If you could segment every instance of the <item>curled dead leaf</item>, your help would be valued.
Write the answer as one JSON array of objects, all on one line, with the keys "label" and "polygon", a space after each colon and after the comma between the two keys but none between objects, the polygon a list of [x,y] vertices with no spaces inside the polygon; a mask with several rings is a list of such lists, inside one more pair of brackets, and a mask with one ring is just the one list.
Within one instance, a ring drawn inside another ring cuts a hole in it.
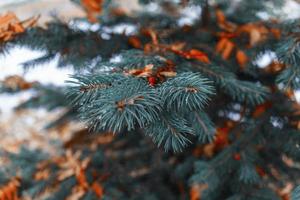
[{"label": "curled dead leaf", "polygon": [[142,48],[142,44],[138,37],[134,36],[130,36],[132,37],[129,37],[128,42],[132,47],[137,48]]},{"label": "curled dead leaf", "polygon": [[158,73],[161,75],[167,77],[174,77],[178,74],[176,72],[172,71],[163,71]]},{"label": "curled dead leaf", "polygon": [[236,55],[236,59],[238,63],[241,68],[244,68],[247,63],[248,63],[249,59],[247,55],[241,50],[237,50]]},{"label": "curled dead leaf", "polygon": [[16,75],[12,75],[7,77],[1,82],[4,87],[11,90],[15,91],[20,90],[26,90],[32,88],[38,82],[28,82],[24,80],[21,76]]},{"label": "curled dead leaf", "polygon": [[7,200],[18,200],[18,189],[21,185],[21,183],[19,177],[16,177],[11,180],[5,185],[4,186],[0,186],[0,199]]},{"label": "curled dead leaf", "polygon": [[103,190],[102,184],[101,186],[98,182],[94,182],[91,187],[94,192],[97,196],[98,197],[100,198],[103,197],[104,193],[104,188]]},{"label": "curled dead leaf", "polygon": [[2,16],[0,16],[0,42],[5,42],[11,40],[17,35],[24,32],[27,28],[32,27],[35,25],[39,17],[40,16],[30,18],[26,20],[22,21],[20,21],[14,13],[9,12],[9,13],[6,14]]},{"label": "curled dead leaf", "polygon": [[87,13],[87,18],[88,18],[90,22],[94,23],[97,22],[97,18],[102,12],[102,10],[103,0],[81,0],[81,4],[82,4]]},{"label": "curled dead leaf", "polygon": [[202,195],[202,192],[208,188],[208,185],[206,184],[193,184],[190,189],[190,200],[200,200]]}]

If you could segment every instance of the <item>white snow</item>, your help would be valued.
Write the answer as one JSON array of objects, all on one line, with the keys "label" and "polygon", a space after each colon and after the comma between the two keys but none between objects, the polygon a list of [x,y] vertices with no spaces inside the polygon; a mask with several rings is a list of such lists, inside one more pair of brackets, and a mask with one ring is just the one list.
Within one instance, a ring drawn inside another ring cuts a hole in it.
[{"label": "white snow", "polygon": [[[4,56],[2,54],[0,57],[0,80],[2,80],[6,77],[12,75],[20,75],[24,77],[28,81],[37,81],[41,83],[46,84],[63,85],[66,80],[69,79],[69,75],[74,72],[70,68],[56,69],[58,58],[56,58],[50,62],[33,68],[26,72],[20,64],[31,59],[33,59],[43,55],[43,52],[37,51],[33,51],[29,49],[25,48],[13,48],[9,54]],[[0,94],[0,111],[3,113],[8,114],[13,110],[11,109],[21,102],[31,97],[33,93],[31,90],[14,95],[6,94]]]}]

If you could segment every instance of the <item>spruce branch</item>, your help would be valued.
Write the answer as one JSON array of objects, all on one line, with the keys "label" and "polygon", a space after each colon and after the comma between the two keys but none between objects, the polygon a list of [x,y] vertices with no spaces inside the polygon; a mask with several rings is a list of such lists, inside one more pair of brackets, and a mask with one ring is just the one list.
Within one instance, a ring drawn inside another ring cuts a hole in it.
[{"label": "spruce branch", "polygon": [[244,102],[251,105],[255,105],[260,104],[264,102],[268,96],[269,91],[266,87],[262,86],[256,84],[251,82],[245,81],[233,80],[229,79],[225,81],[225,85],[223,87],[224,91],[234,99],[240,102]]},{"label": "spruce branch", "polygon": [[194,111],[189,114],[189,120],[195,132],[195,134],[198,138],[198,140],[202,143],[209,143],[213,141],[215,134],[216,131],[213,123],[205,112],[201,111]]},{"label": "spruce branch", "polygon": [[[285,89],[290,88],[294,89],[298,89],[300,86],[299,79],[300,81],[300,66],[299,68],[300,60],[300,38],[296,33],[296,38],[291,32],[291,36],[287,36],[287,38],[282,41],[277,45],[276,54],[278,58],[278,60],[288,66],[287,67],[287,68],[280,72],[280,73],[277,77],[276,82],[279,84],[283,84]],[[299,35],[299,32],[295,32],[298,33]]]},{"label": "spruce branch", "polygon": [[143,79],[129,78],[128,80],[118,81],[116,85],[105,90],[105,95],[103,93],[86,105],[82,105],[80,108],[80,115],[82,119],[92,126],[92,130],[106,130],[117,133],[123,130],[123,129],[132,130],[138,127],[144,127],[148,124],[157,120],[161,109],[161,99],[157,91],[147,85],[147,84]]},{"label": "spruce branch", "polygon": [[192,65],[192,66],[205,74],[214,81],[216,85],[220,91],[225,93],[232,97],[233,99],[238,101],[244,103],[244,102],[251,105],[256,105],[264,102],[268,95],[269,91],[266,87],[258,85],[248,81],[237,80],[235,74],[225,69],[221,69],[221,67],[214,65]]},{"label": "spruce branch", "polygon": [[145,134],[151,137],[154,143],[156,143],[159,147],[163,146],[166,151],[172,150],[175,152],[179,152],[190,143],[191,143],[190,138],[190,137],[194,135],[192,128],[188,126],[188,121],[187,123],[186,119],[181,116],[175,114],[165,113],[166,114],[161,114],[159,118],[156,122],[149,125],[149,126],[145,127]]},{"label": "spruce branch", "polygon": [[188,72],[186,73],[182,73],[177,76],[176,77],[165,82],[160,88],[162,97],[164,98],[164,103],[166,107],[169,111],[174,110],[180,111],[188,109],[189,110],[197,110],[201,109],[209,102],[210,96],[214,94],[214,89],[211,83],[208,79],[203,77],[200,73],[192,73]]},{"label": "spruce branch", "polygon": [[106,90],[111,87],[118,85],[121,82],[126,79],[126,77],[121,75],[122,74],[86,74],[82,75],[75,75],[71,76],[72,80],[68,80],[67,82],[71,85],[69,88],[68,94],[67,94],[69,98],[74,105],[79,105],[83,106],[92,101],[99,96]]},{"label": "spruce branch", "polygon": [[252,184],[259,183],[260,179],[260,178],[254,165],[252,164],[254,163],[247,162],[243,162],[241,165],[241,166],[238,173],[239,179],[242,182],[246,184]]},{"label": "spruce branch", "polygon": [[291,200],[295,200],[300,199],[300,186],[297,186],[293,191],[291,196]]}]

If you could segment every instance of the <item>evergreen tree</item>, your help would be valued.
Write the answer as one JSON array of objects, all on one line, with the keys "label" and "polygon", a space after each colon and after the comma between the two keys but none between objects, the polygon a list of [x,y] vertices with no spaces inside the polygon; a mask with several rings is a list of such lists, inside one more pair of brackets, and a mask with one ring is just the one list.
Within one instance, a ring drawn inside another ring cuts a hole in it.
[{"label": "evergreen tree", "polygon": [[[35,18],[20,22],[10,15],[0,17],[0,37],[1,53],[9,52],[12,47],[21,46],[45,52],[43,56],[22,64],[28,69],[59,57],[58,67],[72,66],[75,72],[64,87],[29,83],[19,78],[11,77],[13,84],[8,80],[2,82],[1,91],[13,93],[30,88],[36,92],[36,96],[18,106],[18,109],[45,107],[50,110],[62,106],[68,111],[57,120],[49,124],[48,128],[56,127],[67,121],[83,121],[89,128],[74,133],[72,138],[61,147],[61,154],[54,157],[40,150],[31,150],[24,147],[17,153],[2,151],[0,155],[10,161],[0,172],[0,199],[63,199],[155,199],[254,200],[299,199],[299,187],[290,195],[279,191],[287,182],[299,185],[300,171],[297,163],[300,159],[299,105],[293,93],[300,88],[300,19],[289,20],[282,12],[285,0],[240,0],[173,0],[140,0],[141,9],[135,13],[127,13],[110,1],[94,0],[73,0],[85,9],[88,15],[86,19],[74,19],[70,24],[58,20],[50,23],[45,28],[34,26]],[[183,23],[187,12],[193,12],[197,16],[187,23]],[[268,54],[272,61],[264,66],[258,61]],[[134,27],[134,31],[117,31],[118,26]],[[82,23],[90,28],[79,28]]]}]

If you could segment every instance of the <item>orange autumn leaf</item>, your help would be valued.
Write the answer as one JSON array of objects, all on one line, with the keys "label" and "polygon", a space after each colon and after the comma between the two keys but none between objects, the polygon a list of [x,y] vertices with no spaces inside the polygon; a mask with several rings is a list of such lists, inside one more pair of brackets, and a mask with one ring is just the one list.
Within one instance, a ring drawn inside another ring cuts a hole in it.
[{"label": "orange autumn leaf", "polygon": [[223,32],[218,32],[220,33],[216,33],[216,37],[217,36],[220,38],[228,38],[226,39],[236,38],[238,36],[237,33],[233,33]]},{"label": "orange autumn leaf", "polygon": [[278,195],[283,199],[281,200],[290,200],[291,198],[290,199],[290,194],[291,194],[294,187],[293,183],[289,182],[284,186],[284,187],[277,190]]},{"label": "orange autumn leaf", "polygon": [[50,173],[49,169],[45,169],[41,170],[35,173],[34,178],[34,180],[40,181],[41,180],[45,180],[49,178],[50,174]]},{"label": "orange autumn leaf", "polygon": [[131,36],[130,38],[129,36],[128,43],[135,48],[142,48],[142,44],[139,38],[135,36]]},{"label": "orange autumn leaf", "polygon": [[225,23],[226,22],[226,18],[223,12],[224,11],[222,11],[219,9],[217,9],[216,12],[216,17],[219,24]]},{"label": "orange autumn leaf", "polygon": [[101,15],[102,9],[103,0],[81,0],[81,4],[82,4],[87,13],[87,18],[88,16],[89,21],[94,23],[97,22],[97,16]]},{"label": "orange autumn leaf", "polygon": [[239,65],[239,66],[243,68],[247,63],[249,60],[248,56],[241,50],[237,50],[236,55],[236,59]]},{"label": "orange autumn leaf", "polygon": [[215,147],[213,147],[217,150],[222,149],[227,146],[229,145],[229,139],[228,137],[230,132],[235,125],[235,123],[231,121],[227,121],[223,127],[218,127],[216,130],[215,142],[214,140]]},{"label": "orange autumn leaf", "polygon": [[291,200],[290,197],[290,195],[289,194],[285,194],[281,196],[281,199],[284,200]]},{"label": "orange autumn leaf", "polygon": [[286,89],[284,93],[289,99],[296,100],[295,93],[295,91],[293,89],[289,88],[287,89]]},{"label": "orange autumn leaf", "polygon": [[88,187],[88,183],[86,178],[85,171],[82,169],[80,169],[78,173],[77,172],[76,177],[77,181],[82,188],[87,189]]},{"label": "orange autumn leaf", "polygon": [[65,156],[56,158],[55,161],[61,169],[60,170],[57,175],[57,179],[60,181],[62,181],[71,176],[73,176],[75,175],[79,183],[84,185],[85,180],[85,176],[84,171],[87,167],[90,162],[90,157],[85,158],[84,160],[80,160],[81,153],[80,151],[76,151],[74,154],[71,150],[67,150]]},{"label": "orange autumn leaf", "polygon": [[183,26],[182,29],[183,32],[189,32],[192,28],[192,26],[191,25],[187,25],[187,24]]},{"label": "orange autumn leaf", "polygon": [[279,39],[281,37],[281,33],[280,29],[275,28],[271,28],[270,31],[276,39]]},{"label": "orange autumn leaf", "polygon": [[6,26],[10,23],[14,21],[16,22],[19,21],[15,15],[16,14],[14,14],[10,12],[3,16],[1,16],[0,21],[0,26],[1,30],[4,26]]},{"label": "orange autumn leaf", "polygon": [[13,37],[21,33],[25,32],[26,28],[27,28],[31,27],[35,25],[39,17],[33,17],[23,21],[20,21],[14,13],[10,13],[10,12],[5,15],[1,16],[0,17],[0,42],[5,42],[15,38]]},{"label": "orange autumn leaf", "polygon": [[234,44],[233,42],[229,41],[228,41],[225,46],[224,50],[222,52],[222,58],[226,60],[227,59],[229,58],[233,50],[235,45]]},{"label": "orange autumn leaf", "polygon": [[186,43],[184,42],[175,42],[177,43],[173,43],[170,47],[173,51],[179,51],[183,49],[185,47]]},{"label": "orange autumn leaf", "polygon": [[264,71],[268,73],[277,73],[281,71],[286,68],[286,65],[283,63],[277,61],[273,61],[273,62],[268,65],[268,66],[264,68]]},{"label": "orange autumn leaf", "polygon": [[193,59],[206,63],[210,63],[210,61],[206,53],[205,53],[201,51],[196,49],[192,49],[188,51],[184,51],[178,50],[170,49],[172,52],[187,59]]},{"label": "orange autumn leaf", "polygon": [[21,33],[25,31],[25,29],[22,25],[17,23],[16,25],[15,23],[15,25],[11,27],[12,31],[16,33]]},{"label": "orange autumn leaf", "polygon": [[18,200],[18,189],[20,186],[20,181],[18,177],[16,178],[14,178],[9,182],[5,185],[4,186],[0,186],[0,199],[3,200]]},{"label": "orange autumn leaf", "polygon": [[116,8],[112,8],[111,11],[111,15],[116,16],[122,16],[126,15],[126,11],[124,9],[117,7]]},{"label": "orange autumn leaf", "polygon": [[221,38],[218,42],[216,46],[216,50],[218,54],[219,53],[225,48],[226,44],[228,41],[228,39],[226,38]]},{"label": "orange autumn leaf", "polygon": [[146,29],[142,29],[142,33],[147,36],[151,38],[153,44],[157,45],[159,44],[158,39],[157,33],[155,32],[156,31],[150,28],[144,28]]},{"label": "orange autumn leaf", "polygon": [[258,166],[256,166],[256,170],[258,174],[262,177],[266,176],[266,173],[262,167]]},{"label": "orange autumn leaf", "polygon": [[199,200],[200,199],[200,195],[201,195],[199,191],[194,187],[192,186],[190,190],[190,200]]},{"label": "orange autumn leaf", "polygon": [[231,128],[225,127],[218,127],[216,130],[216,138],[214,143],[220,148],[224,148],[223,147],[228,145],[229,141],[228,140],[228,136],[230,129]]},{"label": "orange autumn leaf", "polygon": [[158,68],[154,70],[154,66],[153,64],[149,64],[144,67],[145,68],[139,69],[132,69],[128,71],[125,72],[126,75],[132,75],[138,77],[142,77],[147,78],[148,81],[150,85],[154,86],[160,78],[161,81],[165,77],[173,77],[177,75],[177,74],[174,70],[173,65],[172,65],[169,63],[167,63],[167,66],[159,67]]},{"label": "orange autumn leaf", "polygon": [[262,106],[257,106],[255,110],[252,115],[253,117],[257,117],[264,113],[266,111],[266,107]]},{"label": "orange autumn leaf", "polygon": [[206,157],[210,158],[214,156],[216,148],[218,147],[215,143],[212,143],[204,145],[203,150],[203,155]]},{"label": "orange autumn leaf", "polygon": [[252,114],[253,117],[256,118],[260,116],[264,113],[266,112],[266,110],[272,106],[271,102],[267,102],[262,104],[261,104],[257,106],[256,107]]},{"label": "orange autumn leaf", "polygon": [[95,182],[94,182],[91,187],[93,191],[94,191],[97,196],[97,197],[102,198],[104,193],[104,189],[103,188],[99,183]]},{"label": "orange autumn leaf", "polygon": [[71,195],[70,195],[66,198],[64,199],[67,200],[77,200],[82,199],[82,198],[85,194],[86,192],[83,188],[76,186],[75,185],[72,189]]},{"label": "orange autumn leaf", "polygon": [[200,200],[202,195],[202,192],[208,188],[208,185],[206,184],[193,184],[190,189],[190,193],[189,191],[190,196],[190,200]]},{"label": "orange autumn leaf", "polygon": [[202,62],[206,63],[210,63],[210,61],[207,55],[208,54],[206,54],[203,52],[196,49],[191,49],[189,52],[190,57]]},{"label": "orange autumn leaf", "polygon": [[[266,40],[268,38],[268,34],[271,33],[277,38],[280,37],[280,31],[276,29],[269,29],[264,26],[264,25],[256,23],[249,23],[235,28],[234,30],[229,30],[225,28],[225,32],[221,32],[216,34],[216,36],[220,38],[216,46],[216,51],[221,54],[222,54],[223,59],[227,59],[231,56],[232,52],[236,46],[235,43],[230,40],[231,38],[235,38],[244,34],[247,34],[249,37],[249,42],[247,46],[248,48],[256,45],[261,42]],[[244,52],[240,50],[237,50],[236,55],[237,62],[239,63],[240,67],[244,67],[246,63],[247,63],[249,59],[248,58]],[[218,22],[220,24],[225,23],[226,21],[224,23],[225,18],[223,15],[219,13]]]},{"label": "orange autumn leaf", "polygon": [[149,77],[151,74],[152,76],[153,70],[154,65],[153,64],[149,64],[144,67],[145,68],[139,69],[133,69],[129,70],[126,74],[133,75],[139,77]]},{"label": "orange autumn leaf", "polygon": [[101,5],[103,2],[103,0],[81,0],[82,3],[85,7],[87,9],[94,12],[101,12],[102,8]]},{"label": "orange autumn leaf", "polygon": [[260,42],[266,39],[267,38],[266,34],[267,36],[268,30],[264,27],[259,28],[261,29],[252,29],[249,34],[250,36],[249,46],[250,45],[252,47],[259,43]]},{"label": "orange autumn leaf", "polygon": [[227,21],[226,17],[223,12],[219,9],[217,9],[215,13],[216,13],[216,17],[217,21],[219,27],[225,31],[226,32],[217,33],[217,36],[221,38],[231,38],[235,37],[240,36],[245,33],[249,36],[249,46],[247,47],[252,47],[263,41],[267,39],[269,34],[271,34],[277,39],[281,38],[281,33],[279,29],[275,28],[268,28],[264,25],[261,23],[249,23],[242,25],[238,26],[235,24],[231,22]]},{"label": "orange autumn leaf", "polygon": [[252,47],[263,41],[267,39],[268,35],[268,34],[270,31],[263,25],[261,24],[249,23],[244,25],[243,25],[238,28],[236,32],[237,32],[238,35],[240,35],[243,33],[247,33],[249,37],[249,46]]},{"label": "orange autumn leaf", "polygon": [[19,90],[26,90],[32,88],[38,82],[28,82],[25,80],[20,76],[16,75],[12,75],[5,78],[2,82],[3,86],[14,91]]},{"label": "orange autumn leaf", "polygon": [[229,32],[234,32],[236,30],[237,26],[237,25],[231,22],[227,21],[227,20],[223,12],[219,9],[217,9],[216,12],[216,16],[219,27]]},{"label": "orange autumn leaf", "polygon": [[176,72],[172,71],[162,71],[158,73],[160,74],[158,75],[161,75],[167,77],[174,77],[178,74]]},{"label": "orange autumn leaf", "polygon": [[229,39],[225,38],[223,38],[217,43],[216,48],[216,50],[217,52],[222,54],[222,58],[226,60],[227,59],[229,58],[235,46],[233,42],[232,43]]},{"label": "orange autumn leaf", "polygon": [[111,175],[110,173],[106,173],[102,175],[101,175],[99,179],[99,181],[103,182],[104,181],[108,179]]},{"label": "orange autumn leaf", "polygon": [[241,156],[240,153],[236,153],[233,155],[233,159],[239,161],[241,160]]}]

